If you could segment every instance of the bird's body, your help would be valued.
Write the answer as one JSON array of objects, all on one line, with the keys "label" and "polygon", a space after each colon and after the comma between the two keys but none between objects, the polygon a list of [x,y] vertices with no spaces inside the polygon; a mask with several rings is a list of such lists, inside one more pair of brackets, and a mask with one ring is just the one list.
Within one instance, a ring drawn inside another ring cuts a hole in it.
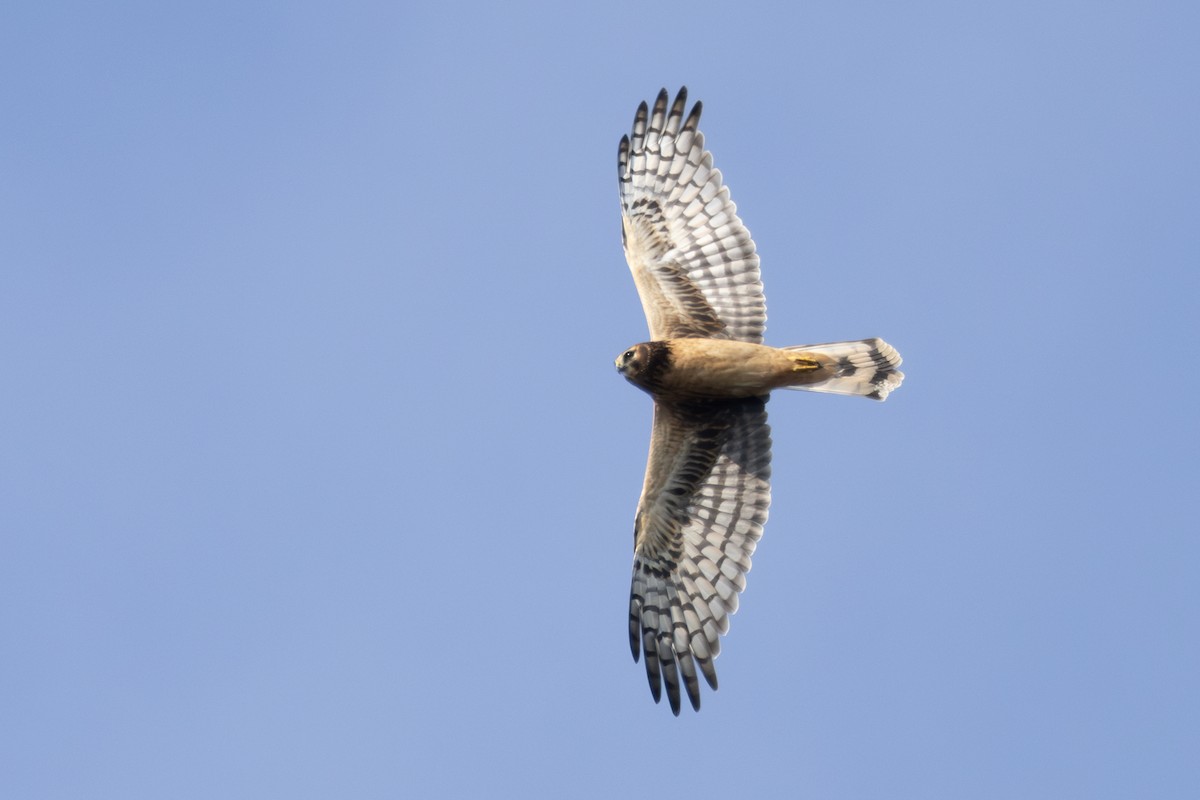
[{"label": "bird's body", "polygon": [[694,708],[700,709],[699,676],[717,688],[714,660],[737,604],[770,504],[770,436],[765,407],[770,392],[783,387],[883,399],[902,382],[899,353],[879,339],[778,348],[761,343],[767,315],[755,245],[741,220],[699,131],[700,103],[685,118],[686,88],[670,106],[665,88],[651,109],[642,102],[629,135],[621,139],[618,155],[623,244],[648,323],[651,340],[631,347],[615,360],[619,372],[654,398],[654,417],[646,473],[634,524],[634,559],[629,612],[630,646],[635,659],[643,656],[654,700],[659,701],[664,683],[673,713],[680,713],[681,684]]},{"label": "bird's body", "polygon": [[837,393],[869,395],[886,376],[875,377],[880,368],[894,374],[889,368],[895,350],[880,340],[778,348],[755,343],[721,339],[685,338],[637,344],[617,359],[617,368],[628,380],[661,400],[731,399],[764,396],[775,389],[786,388],[832,391],[835,384],[843,388]]}]

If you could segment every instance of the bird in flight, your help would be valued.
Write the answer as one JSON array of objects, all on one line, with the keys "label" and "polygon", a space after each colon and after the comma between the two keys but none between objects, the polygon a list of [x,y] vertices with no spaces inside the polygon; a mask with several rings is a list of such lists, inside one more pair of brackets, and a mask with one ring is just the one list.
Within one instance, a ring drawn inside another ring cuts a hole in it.
[{"label": "bird in flight", "polygon": [[682,87],[672,103],[663,88],[651,109],[642,101],[617,153],[624,251],[648,322],[650,340],[630,347],[615,360],[619,373],[655,400],[648,464],[634,523],[634,560],[629,612],[630,645],[635,661],[643,657],[652,695],[659,703],[664,683],[672,713],[680,714],[681,683],[693,708],[700,710],[700,674],[714,691],[718,687],[714,661],[745,582],[768,513],[771,442],[765,406],[772,389],[798,389],[883,399],[902,382],[899,353],[880,339],[775,348],[761,344],[767,315],[755,245],[740,218],[698,128],[702,107],[697,101],[686,115],[687,91]]}]

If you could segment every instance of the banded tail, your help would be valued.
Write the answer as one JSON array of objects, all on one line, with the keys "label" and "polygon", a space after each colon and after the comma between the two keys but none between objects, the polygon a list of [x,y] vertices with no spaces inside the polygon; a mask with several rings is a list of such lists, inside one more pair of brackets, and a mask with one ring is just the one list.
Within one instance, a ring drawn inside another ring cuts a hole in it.
[{"label": "banded tail", "polygon": [[904,377],[898,368],[902,360],[897,351],[880,338],[856,341],[794,346],[782,348],[818,365],[816,369],[809,369],[799,373],[796,382],[783,388],[838,394],[863,396],[880,401],[885,400],[890,392],[899,387]]}]

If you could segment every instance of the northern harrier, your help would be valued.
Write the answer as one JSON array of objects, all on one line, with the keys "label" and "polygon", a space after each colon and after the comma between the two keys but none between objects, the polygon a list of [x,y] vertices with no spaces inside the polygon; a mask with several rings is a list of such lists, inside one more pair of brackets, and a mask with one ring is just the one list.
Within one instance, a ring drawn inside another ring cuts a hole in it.
[{"label": "northern harrier", "polygon": [[769,509],[770,438],[765,405],[772,389],[789,388],[883,399],[902,382],[899,354],[881,339],[775,348],[761,344],[767,314],[755,246],[736,209],[698,129],[702,105],[697,101],[685,118],[686,87],[668,108],[668,93],[662,89],[652,109],[642,102],[617,154],[624,250],[645,312],[652,341],[634,345],[615,360],[620,373],[655,399],[648,465],[634,525],[634,558],[629,617],[630,644],[635,662],[642,652],[653,698],[659,702],[664,682],[671,710],[680,714],[680,678],[693,708],[700,709],[699,673],[716,690],[714,661],[745,582]]}]

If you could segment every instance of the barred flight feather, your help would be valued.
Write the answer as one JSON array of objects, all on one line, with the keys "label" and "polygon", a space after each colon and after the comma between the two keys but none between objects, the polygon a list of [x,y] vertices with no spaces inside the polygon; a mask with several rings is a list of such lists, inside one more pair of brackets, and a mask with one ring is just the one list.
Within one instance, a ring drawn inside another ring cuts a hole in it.
[{"label": "barred flight feather", "polygon": [[[736,611],[755,547],[762,534],[770,500],[770,438],[764,399],[753,399],[675,407],[656,406],[651,458],[681,466],[662,473],[649,465],[635,533],[635,554],[630,604],[630,646],[636,660],[642,652],[653,696],[659,701],[664,683],[673,713],[680,712],[680,676],[692,708],[700,709],[700,692],[696,667],[713,689],[718,685],[713,661],[720,651],[719,636],[728,630],[728,617]],[[668,475],[667,482],[650,482],[651,475]]]},{"label": "barred flight feather", "polygon": [[697,102],[684,120],[687,92],[682,88],[668,111],[668,96],[664,88],[650,111],[644,102],[639,106],[630,135],[621,139],[618,155],[619,186],[623,212],[623,238],[626,254],[654,339],[699,336],[761,342],[766,320],[765,304],[754,242],[739,218],[719,170],[715,169],[698,128],[702,106]]}]

